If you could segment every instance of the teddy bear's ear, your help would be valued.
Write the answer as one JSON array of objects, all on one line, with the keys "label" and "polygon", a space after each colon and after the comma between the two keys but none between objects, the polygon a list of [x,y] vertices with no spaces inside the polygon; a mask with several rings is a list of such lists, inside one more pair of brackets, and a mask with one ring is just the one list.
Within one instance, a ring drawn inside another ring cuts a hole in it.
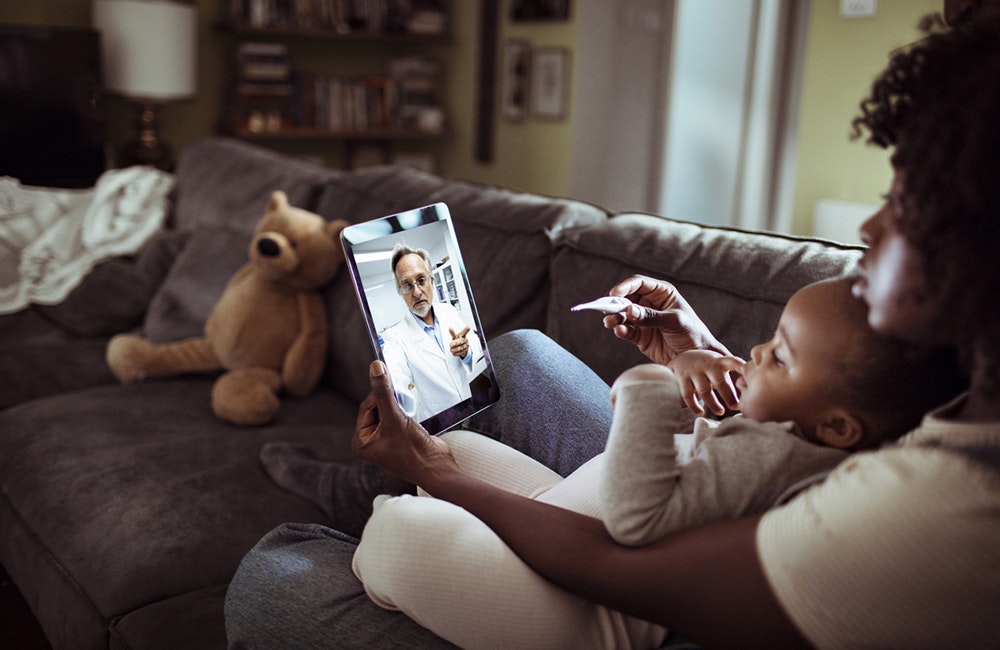
[{"label": "teddy bear's ear", "polygon": [[288,207],[287,195],[282,190],[277,190],[272,193],[268,203],[268,211],[283,210]]}]

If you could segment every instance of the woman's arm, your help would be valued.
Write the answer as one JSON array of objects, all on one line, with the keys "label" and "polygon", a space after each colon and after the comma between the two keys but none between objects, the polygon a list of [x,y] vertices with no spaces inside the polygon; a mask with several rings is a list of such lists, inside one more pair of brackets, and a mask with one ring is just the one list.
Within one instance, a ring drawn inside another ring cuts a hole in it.
[{"label": "woman's arm", "polygon": [[353,445],[356,454],[380,464],[394,474],[418,484],[433,495],[463,507],[486,523],[532,568],[566,590],[625,613],[660,623],[695,641],[714,647],[808,647],[773,597],[758,561],[755,544],[756,517],[722,522],[674,535],[656,544],[640,548],[621,547],[612,540],[598,520],[509,493],[463,474],[451,457],[446,442],[430,436],[398,408],[382,363],[375,361],[371,368],[372,392],[361,405]]}]

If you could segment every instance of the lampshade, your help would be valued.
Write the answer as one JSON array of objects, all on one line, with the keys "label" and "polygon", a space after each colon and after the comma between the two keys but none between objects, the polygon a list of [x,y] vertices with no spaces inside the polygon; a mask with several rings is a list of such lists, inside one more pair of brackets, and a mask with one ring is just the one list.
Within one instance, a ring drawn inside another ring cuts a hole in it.
[{"label": "lampshade", "polygon": [[194,3],[177,0],[94,0],[93,19],[95,28],[101,32],[103,75],[106,90],[135,99],[151,101],[163,101],[192,98],[196,89],[196,7]]}]

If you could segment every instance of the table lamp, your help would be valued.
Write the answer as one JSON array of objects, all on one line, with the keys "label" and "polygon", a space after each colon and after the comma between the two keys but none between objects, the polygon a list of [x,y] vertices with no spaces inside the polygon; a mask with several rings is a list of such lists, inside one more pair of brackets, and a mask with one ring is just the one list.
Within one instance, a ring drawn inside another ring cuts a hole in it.
[{"label": "table lamp", "polygon": [[136,138],[122,149],[119,166],[142,164],[170,170],[173,166],[173,155],[170,147],[158,137],[155,108],[160,103],[193,98],[196,88],[196,6],[193,1],[177,0],[93,0],[93,26],[100,31],[104,86],[106,91],[132,99],[139,104]]}]

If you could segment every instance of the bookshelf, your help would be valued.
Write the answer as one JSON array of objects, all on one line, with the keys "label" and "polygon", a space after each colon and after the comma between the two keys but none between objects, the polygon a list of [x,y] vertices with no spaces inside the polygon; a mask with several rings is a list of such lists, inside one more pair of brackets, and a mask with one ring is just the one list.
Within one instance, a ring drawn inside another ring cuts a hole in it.
[{"label": "bookshelf", "polygon": [[[448,46],[448,14],[443,2],[432,0],[231,0],[225,3],[216,29],[235,37],[233,81],[221,130],[231,135],[277,148],[303,143],[341,141],[345,149],[345,167],[354,167],[359,149],[376,150],[382,162],[391,162],[396,143],[405,143],[408,149],[425,147],[445,135],[445,110],[440,100],[441,65],[426,55],[428,46]],[[332,60],[342,66],[332,73],[322,65]],[[344,61],[354,60],[360,69],[342,69]]]}]

